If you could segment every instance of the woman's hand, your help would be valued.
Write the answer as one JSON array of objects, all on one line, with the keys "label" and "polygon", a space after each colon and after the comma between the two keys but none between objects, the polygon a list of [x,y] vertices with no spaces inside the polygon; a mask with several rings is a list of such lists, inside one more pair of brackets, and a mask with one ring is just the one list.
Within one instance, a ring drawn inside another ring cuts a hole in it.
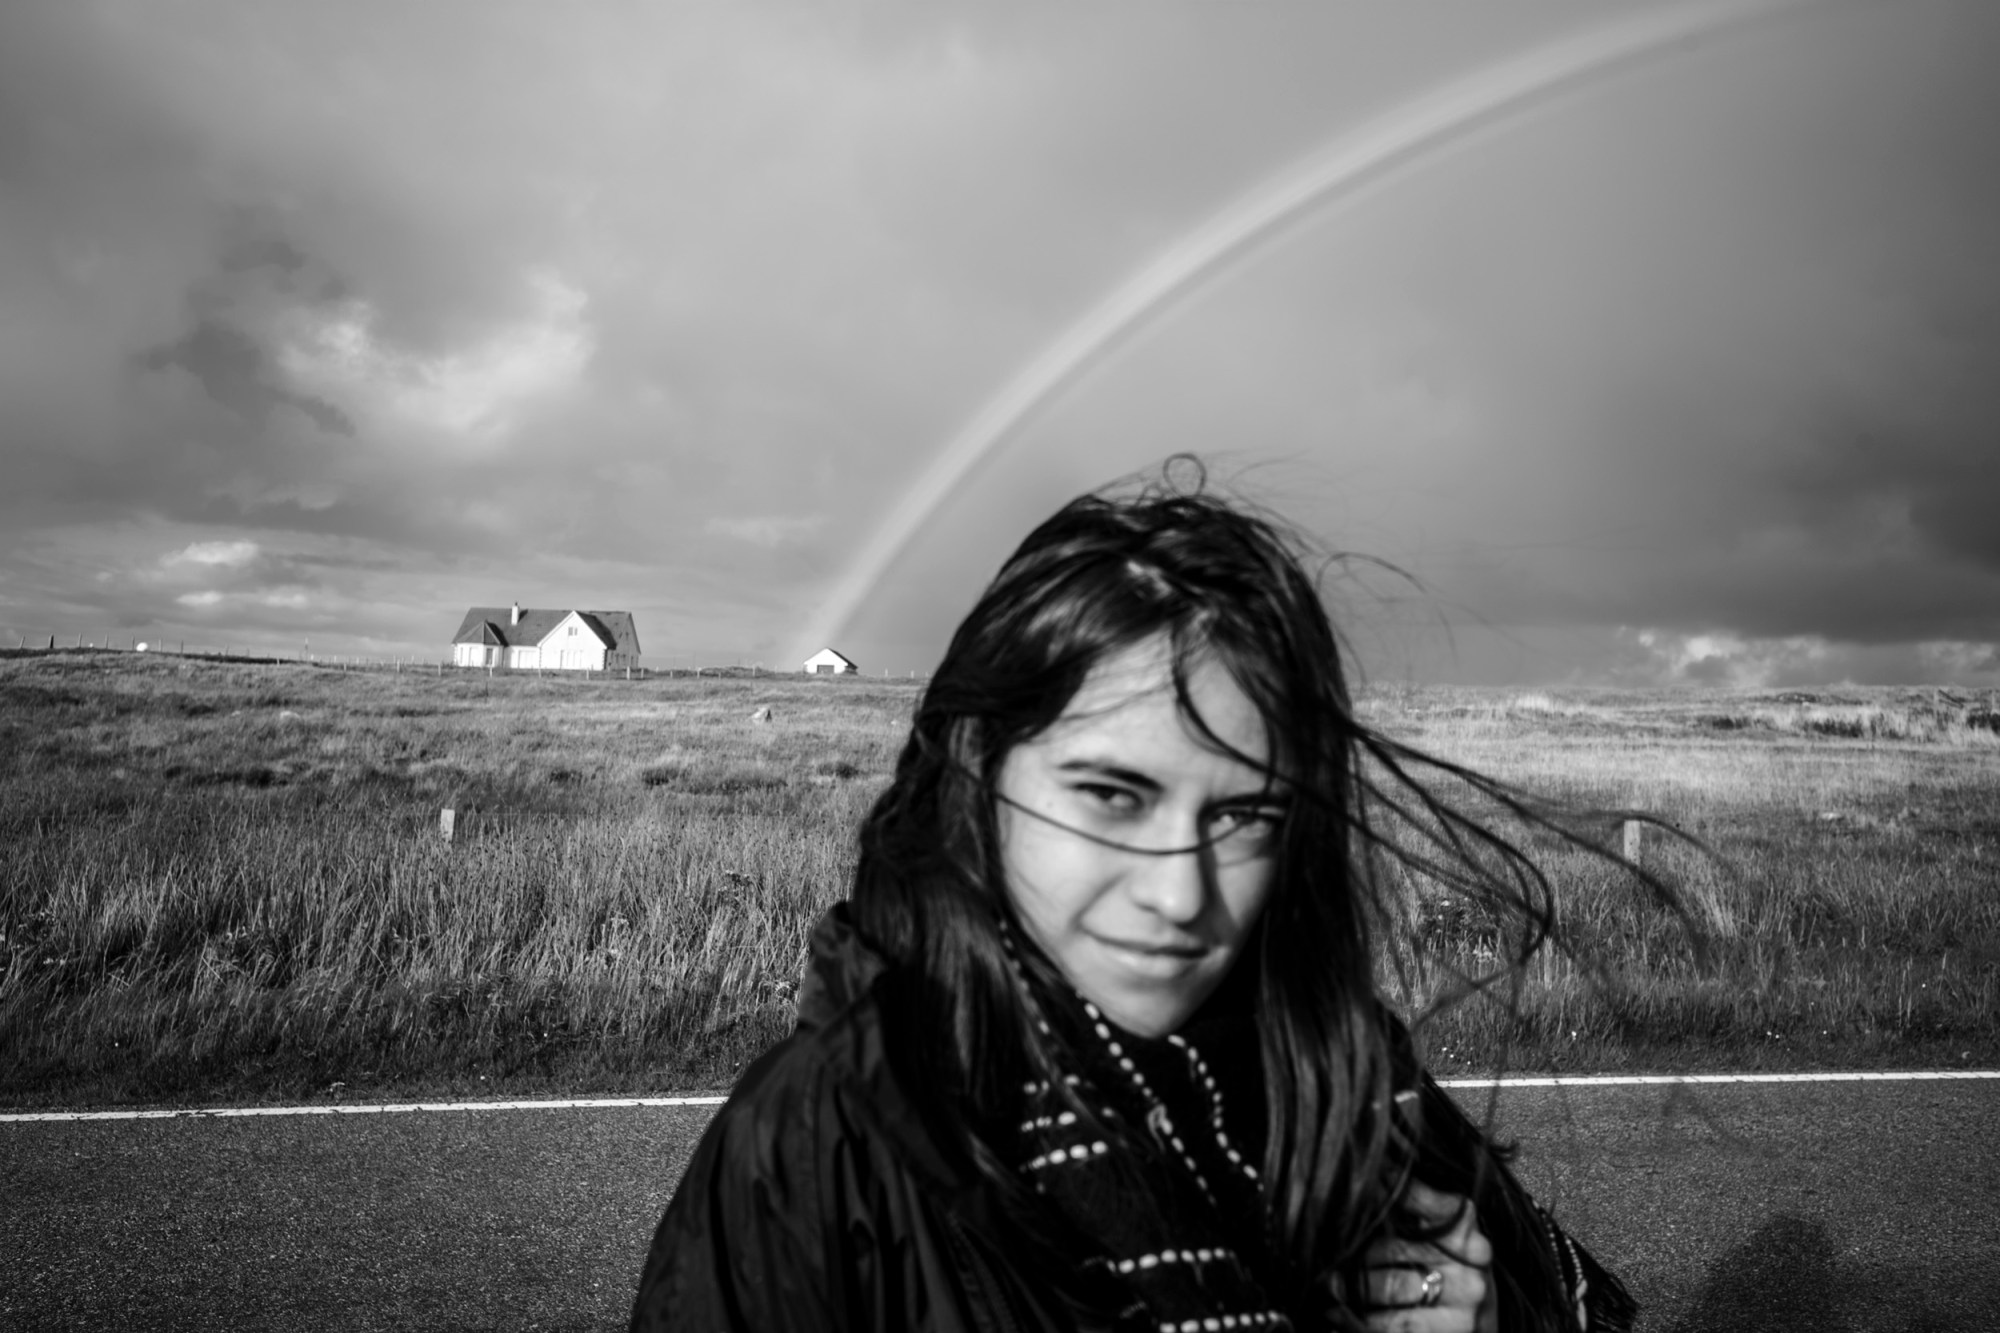
[{"label": "woman's hand", "polygon": [[1451,1223],[1450,1229],[1434,1244],[1388,1238],[1374,1242],[1365,1256],[1365,1287],[1361,1299],[1367,1326],[1378,1333],[1497,1333],[1497,1290],[1489,1278],[1494,1249],[1478,1226],[1475,1208],[1467,1198],[1436,1191],[1412,1179],[1402,1199],[1403,1206],[1433,1224]]}]

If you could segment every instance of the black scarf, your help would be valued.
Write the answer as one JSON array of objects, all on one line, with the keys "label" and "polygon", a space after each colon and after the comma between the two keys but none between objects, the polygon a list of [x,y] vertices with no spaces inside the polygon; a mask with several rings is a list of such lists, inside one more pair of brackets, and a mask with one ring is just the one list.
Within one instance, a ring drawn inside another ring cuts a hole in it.
[{"label": "black scarf", "polygon": [[1140,1038],[1120,1028],[1069,987],[1028,986],[1037,1003],[1037,1019],[1066,1060],[1056,1080],[1033,1081],[1026,1087],[1016,1168],[1076,1231],[1102,1247],[1083,1261],[1129,1293],[1123,1321],[1147,1330],[1289,1329],[1294,1321],[1272,1301],[1276,1259],[1267,1236],[1258,1175],[1263,1121],[1256,1027],[1247,1003],[1213,1002],[1182,1031],[1159,1039]]},{"label": "black scarf", "polygon": [[[1264,1119],[1259,1041],[1249,987],[1234,978],[1179,1032],[1158,1039],[1138,1037],[1112,1023],[1099,1009],[1064,983],[1032,984],[1009,932],[1003,936],[1036,1020],[1062,1061],[1055,1078],[1027,1084],[1017,1139],[1016,1169],[1079,1236],[1095,1241],[1098,1250],[1079,1261],[1124,1292],[1121,1326],[1165,1333],[1341,1327],[1349,1323],[1330,1292],[1292,1311],[1277,1296],[1289,1288],[1269,1232],[1259,1176]],[[1487,1158],[1493,1174],[1482,1194],[1481,1218],[1503,1267],[1517,1274],[1551,1265],[1549,1291],[1533,1292],[1514,1281],[1503,1284],[1544,1312],[1531,1326],[1584,1327],[1598,1333],[1629,1331],[1637,1310],[1622,1285],[1535,1205],[1499,1158]],[[1398,1095],[1421,1104],[1431,1133],[1484,1141],[1441,1089],[1411,1068],[1422,1087]]]}]

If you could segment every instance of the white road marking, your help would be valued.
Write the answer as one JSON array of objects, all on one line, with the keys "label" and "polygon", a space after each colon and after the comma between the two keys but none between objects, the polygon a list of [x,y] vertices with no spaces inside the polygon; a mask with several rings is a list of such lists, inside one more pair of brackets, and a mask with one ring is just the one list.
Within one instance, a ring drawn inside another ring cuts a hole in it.
[{"label": "white road marking", "polygon": [[[400,1114],[418,1112],[456,1112],[718,1106],[728,1100],[723,1096],[696,1096],[504,1101],[424,1102],[390,1104],[205,1108],[19,1113],[0,1114],[0,1122],[100,1121]],[[1653,1075],[1511,1076],[1496,1081],[1504,1088],[1589,1087],[1623,1086],[2000,1080],[2000,1070],[1965,1071],[1744,1073]],[[1493,1088],[1496,1079],[1440,1079],[1442,1087],[1472,1089]]]},{"label": "white road marking", "polygon": [[1525,1076],[1490,1079],[1439,1079],[1440,1086],[1458,1088],[1491,1088],[1497,1083],[1504,1088],[1583,1087],[1666,1085],[1690,1085],[1985,1080],[2000,1079],[2000,1070],[1975,1071],[1843,1072],[1694,1074],[1680,1075]]},{"label": "white road marking", "polygon": [[704,1106],[719,1106],[727,1100],[724,1096],[692,1097],[618,1098],[514,1101],[428,1102],[419,1103],[171,1109],[81,1112],[0,1113],[0,1122],[130,1120],[391,1114],[418,1112],[450,1112]]}]

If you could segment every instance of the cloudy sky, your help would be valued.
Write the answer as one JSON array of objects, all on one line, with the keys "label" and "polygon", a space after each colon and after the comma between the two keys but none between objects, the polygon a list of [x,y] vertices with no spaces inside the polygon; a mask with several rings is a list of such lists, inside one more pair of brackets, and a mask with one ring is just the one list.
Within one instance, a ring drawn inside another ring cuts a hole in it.
[{"label": "cloudy sky", "polygon": [[1212,220],[1481,80],[1677,7],[1593,3],[1056,5],[316,4],[290,0],[53,0],[0,7],[0,631],[438,657],[469,603],[632,609],[649,658],[793,662],[827,634],[868,670],[923,670],[1006,549],[1064,497],[1187,448],[1322,539],[1399,565],[1335,589],[1352,642],[1375,678],[1509,682],[2000,682],[2000,11],[1986,0],[1798,3],[1754,22],[1728,22],[1434,139],[1431,148],[1305,209],[1166,301],[1009,433],[919,521],[837,631],[825,627],[868,552],[965,425],[1096,305]]}]

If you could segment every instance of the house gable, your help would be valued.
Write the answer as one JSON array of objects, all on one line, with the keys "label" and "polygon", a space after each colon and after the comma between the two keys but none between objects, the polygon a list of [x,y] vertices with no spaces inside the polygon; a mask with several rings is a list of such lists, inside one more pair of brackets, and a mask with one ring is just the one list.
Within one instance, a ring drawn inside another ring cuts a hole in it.
[{"label": "house gable", "polygon": [[[569,611],[534,643],[544,649],[591,647],[607,649],[615,646],[583,612]],[[589,643],[581,642],[587,638]]]},{"label": "house gable", "polygon": [[823,648],[820,652],[816,653],[803,664],[803,670],[809,674],[845,674],[856,673],[858,669],[855,663],[832,648]]},{"label": "house gable", "polygon": [[503,628],[509,621],[510,608],[474,607],[468,610],[452,640],[453,644],[496,644],[504,646],[507,642]]}]

